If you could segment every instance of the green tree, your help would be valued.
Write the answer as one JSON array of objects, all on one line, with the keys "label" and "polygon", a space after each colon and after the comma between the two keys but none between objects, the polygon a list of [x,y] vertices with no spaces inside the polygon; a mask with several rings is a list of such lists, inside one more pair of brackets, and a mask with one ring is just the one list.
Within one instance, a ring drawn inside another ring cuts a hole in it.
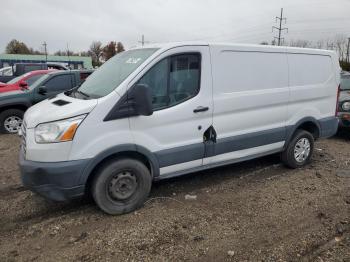
[{"label": "green tree", "polygon": [[31,50],[26,46],[26,44],[15,39],[13,39],[7,44],[6,49],[6,53],[11,54],[31,54]]}]

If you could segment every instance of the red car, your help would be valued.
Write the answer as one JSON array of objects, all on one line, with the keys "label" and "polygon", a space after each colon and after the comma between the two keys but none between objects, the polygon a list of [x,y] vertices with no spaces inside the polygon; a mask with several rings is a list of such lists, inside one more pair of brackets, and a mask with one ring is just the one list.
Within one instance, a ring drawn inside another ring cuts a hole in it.
[{"label": "red car", "polygon": [[25,89],[29,88],[32,84],[42,76],[50,72],[54,71],[56,70],[35,70],[37,71],[33,71],[29,72],[17,77],[6,83],[1,83],[0,81],[0,93]]}]

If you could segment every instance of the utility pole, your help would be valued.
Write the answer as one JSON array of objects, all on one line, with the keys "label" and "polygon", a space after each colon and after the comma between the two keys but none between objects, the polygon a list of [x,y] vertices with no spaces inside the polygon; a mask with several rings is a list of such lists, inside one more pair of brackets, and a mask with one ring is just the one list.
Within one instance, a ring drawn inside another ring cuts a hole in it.
[{"label": "utility pole", "polygon": [[278,46],[280,46],[284,40],[285,39],[281,37],[281,35],[282,31],[286,30],[288,33],[288,28],[282,28],[282,23],[284,20],[286,24],[287,19],[285,18],[283,18],[283,8],[281,8],[281,12],[280,17],[276,17],[276,22],[279,21],[279,27],[274,26],[272,27],[272,31],[273,33],[274,29],[277,29],[278,31],[278,37],[275,37],[273,38],[278,40]]},{"label": "utility pole", "polygon": [[70,63],[71,65],[70,57],[70,53],[68,43],[67,44],[67,50],[68,62],[69,60],[68,65],[69,69],[71,69]]},{"label": "utility pole", "polygon": [[145,41],[145,38],[143,34],[142,37],[141,41],[137,41],[140,43],[141,43],[142,47],[146,44],[144,43],[149,43],[149,41]]},{"label": "utility pole", "polygon": [[47,45],[46,41],[44,41],[43,46],[44,46],[44,50],[46,59],[46,64],[47,62]]},{"label": "utility pole", "polygon": [[350,49],[349,51],[350,47],[350,37],[348,38],[347,51],[346,62],[349,63],[350,61],[349,55]]}]

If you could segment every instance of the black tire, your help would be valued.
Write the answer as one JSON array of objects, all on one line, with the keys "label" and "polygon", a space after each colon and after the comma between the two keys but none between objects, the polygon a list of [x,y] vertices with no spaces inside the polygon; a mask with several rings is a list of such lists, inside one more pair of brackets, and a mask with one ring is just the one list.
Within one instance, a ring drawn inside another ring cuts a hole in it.
[{"label": "black tire", "polygon": [[[304,166],[309,163],[312,157],[314,146],[314,138],[311,133],[308,132],[304,130],[297,130],[288,145],[286,149],[282,152],[281,157],[282,162],[287,166],[294,169],[297,168]],[[309,153],[305,159],[301,161],[296,159],[296,157],[294,152],[297,142],[304,138],[308,140],[310,145],[310,149]]]},{"label": "black tire", "polygon": [[5,126],[5,120],[9,118],[10,117],[20,118],[23,122],[23,119],[24,111],[17,109],[9,109],[0,113],[0,133],[5,134],[13,134],[18,132],[18,130],[15,132],[10,132]]},{"label": "black tire", "polygon": [[132,159],[120,159],[110,161],[103,165],[97,172],[92,182],[91,191],[93,198],[98,207],[110,215],[116,215],[128,213],[138,208],[143,205],[147,198],[151,189],[152,181],[151,175],[147,167],[142,162]]}]

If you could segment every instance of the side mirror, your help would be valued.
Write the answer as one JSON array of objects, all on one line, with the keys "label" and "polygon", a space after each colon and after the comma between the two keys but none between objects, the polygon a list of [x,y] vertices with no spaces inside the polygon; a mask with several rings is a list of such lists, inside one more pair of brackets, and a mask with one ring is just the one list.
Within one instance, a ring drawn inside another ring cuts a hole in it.
[{"label": "side mirror", "polygon": [[129,96],[133,101],[133,105],[135,112],[136,116],[137,115],[149,116],[153,114],[152,95],[151,91],[147,86],[142,84],[137,84],[139,85],[134,86],[129,95]]},{"label": "side mirror", "polygon": [[38,93],[42,95],[45,95],[47,92],[47,90],[45,86],[42,86],[38,88]]},{"label": "side mirror", "polygon": [[22,80],[19,82],[19,87],[23,88],[24,89],[28,89],[28,85],[26,81]]},{"label": "side mirror", "polygon": [[123,96],[121,100],[117,102],[117,103],[109,113],[104,119],[104,121],[108,121],[113,120],[120,119],[132,116],[138,116],[142,115],[145,116],[149,116],[153,114],[152,93],[150,89],[145,85],[138,84],[130,89],[127,95]]}]

